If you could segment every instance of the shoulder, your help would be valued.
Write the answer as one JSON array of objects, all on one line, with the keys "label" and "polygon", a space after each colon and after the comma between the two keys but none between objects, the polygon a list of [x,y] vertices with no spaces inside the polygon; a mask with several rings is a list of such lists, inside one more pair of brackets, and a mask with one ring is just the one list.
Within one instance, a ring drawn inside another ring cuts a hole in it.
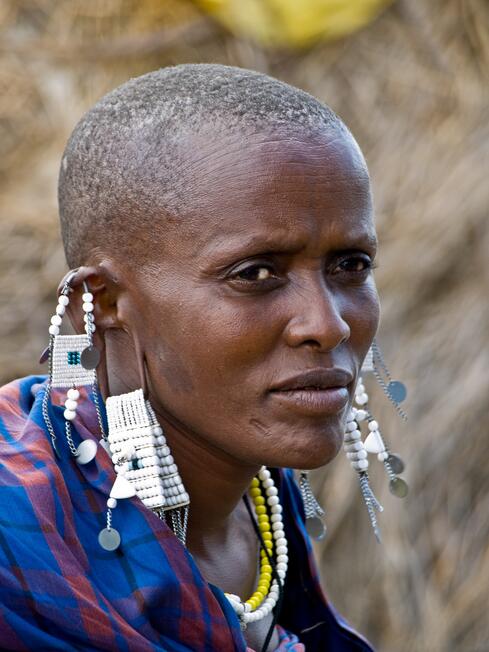
[{"label": "shoulder", "polygon": [[32,420],[36,425],[36,418],[33,409],[38,393],[42,392],[43,386],[46,380],[46,376],[29,376],[11,382],[0,388],[0,443],[14,444],[20,440],[27,424]]}]

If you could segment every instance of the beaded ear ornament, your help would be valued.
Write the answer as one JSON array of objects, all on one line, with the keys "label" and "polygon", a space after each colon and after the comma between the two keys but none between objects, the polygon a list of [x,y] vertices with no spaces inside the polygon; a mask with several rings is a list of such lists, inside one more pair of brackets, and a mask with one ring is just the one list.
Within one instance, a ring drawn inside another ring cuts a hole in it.
[{"label": "beaded ear ornament", "polygon": [[[381,352],[378,344],[375,339],[363,363],[360,376],[356,385],[354,403],[347,417],[344,442],[344,449],[352,467],[357,473],[360,488],[374,533],[379,543],[381,539],[376,513],[384,511],[371,489],[368,474],[369,463],[368,454],[375,454],[384,467],[389,479],[389,490],[395,497],[404,498],[408,492],[408,485],[400,475],[405,469],[404,463],[400,457],[390,451],[378,423],[374,418],[369,408],[369,399],[363,380],[363,375],[370,374],[374,376],[402,419],[407,421],[407,416],[400,406],[407,396],[407,391],[404,383],[392,379]],[[307,471],[300,471],[299,484],[303,500],[306,519],[306,528],[310,536],[318,540],[325,536],[326,528],[322,519],[324,512],[312,492]],[[367,434],[364,442],[362,438],[361,422],[366,424]]]},{"label": "beaded ear ornament", "polygon": [[76,417],[76,412],[80,395],[79,387],[90,385],[94,398],[102,440],[103,442],[106,437],[98,403],[97,382],[95,370],[100,358],[99,353],[93,343],[93,333],[95,329],[93,317],[93,295],[89,291],[85,283],[82,297],[85,326],[85,334],[69,335],[61,335],[60,330],[66,309],[70,302],[71,283],[77,272],[73,272],[67,278],[60,293],[55,313],[51,318],[49,329],[49,344],[41,356],[40,362],[49,361],[49,376],[42,406],[43,417],[50,436],[53,449],[59,458],[59,453],[56,442],[56,435],[49,414],[48,408],[52,389],[66,389],[66,399],[64,404],[65,436],[70,452],[78,464],[87,464],[95,458],[97,450],[97,443],[90,439],[84,439],[77,447],[73,440],[71,423]]}]

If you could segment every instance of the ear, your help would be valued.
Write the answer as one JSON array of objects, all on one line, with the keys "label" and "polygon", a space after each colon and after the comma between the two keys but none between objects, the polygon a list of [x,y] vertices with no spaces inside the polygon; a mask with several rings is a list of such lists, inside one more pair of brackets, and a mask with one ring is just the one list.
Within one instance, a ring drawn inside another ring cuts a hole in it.
[{"label": "ear", "polygon": [[67,308],[67,314],[76,333],[84,333],[84,313],[82,309],[83,299],[83,293],[90,292],[93,296],[94,309],[93,313],[96,330],[93,338],[99,341],[103,348],[102,342],[105,331],[112,328],[119,329],[124,327],[118,318],[117,301],[119,288],[116,275],[111,272],[109,264],[101,264],[96,266],[84,266],[69,272],[62,280],[58,287],[58,295],[60,294],[66,282],[69,281],[70,287],[70,302]]}]

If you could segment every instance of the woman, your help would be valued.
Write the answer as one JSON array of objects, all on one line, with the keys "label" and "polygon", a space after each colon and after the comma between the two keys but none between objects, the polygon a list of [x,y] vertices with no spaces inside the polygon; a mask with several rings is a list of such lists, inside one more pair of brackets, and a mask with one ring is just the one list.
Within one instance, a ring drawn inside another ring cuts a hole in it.
[{"label": "woman", "polygon": [[[305,93],[259,73],[215,65],[188,65],[160,70],[130,81],[106,96],[82,118],[71,137],[62,160],[59,184],[61,229],[70,272],[60,286],[60,299],[49,329],[50,375],[13,382],[2,390],[1,499],[2,610],[0,628],[3,649],[156,650],[371,650],[370,646],[335,615],[321,592],[305,529],[303,507],[290,469],[313,469],[328,463],[340,449],[359,371],[377,329],[379,308],[372,272],[376,243],[369,176],[362,154],[348,130],[329,109]],[[60,326],[66,310],[79,340],[61,339]],[[148,459],[153,473],[154,491],[145,487]],[[92,386],[95,366],[101,395]]]}]

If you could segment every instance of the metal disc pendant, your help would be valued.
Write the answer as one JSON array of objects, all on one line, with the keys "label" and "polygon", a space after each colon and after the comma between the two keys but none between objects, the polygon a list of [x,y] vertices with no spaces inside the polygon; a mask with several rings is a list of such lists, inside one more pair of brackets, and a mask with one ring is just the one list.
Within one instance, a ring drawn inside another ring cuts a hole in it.
[{"label": "metal disc pendant", "polygon": [[307,533],[314,539],[320,541],[325,537],[326,533],[326,527],[322,519],[316,515],[312,517],[306,518],[306,522],[305,524]]},{"label": "metal disc pendant", "polygon": [[92,370],[96,368],[100,360],[100,356],[99,352],[95,346],[92,345],[87,347],[82,351],[80,359],[81,364],[85,370]]},{"label": "metal disc pendant", "polygon": [[398,381],[390,381],[387,387],[387,390],[390,396],[395,403],[399,404],[403,402],[406,398],[407,394],[407,388],[402,382]]},{"label": "metal disc pendant", "polygon": [[401,478],[397,477],[390,480],[389,485],[389,489],[391,493],[395,496],[399,498],[403,498],[407,496],[408,492],[408,486],[406,482]]},{"label": "metal disc pendant", "polygon": [[81,465],[87,464],[92,461],[95,457],[97,452],[97,444],[94,440],[86,439],[81,442],[77,448],[77,453],[76,462]]},{"label": "metal disc pendant", "polygon": [[405,465],[402,459],[398,456],[394,454],[390,453],[387,459],[387,461],[393,472],[397,475],[402,474],[405,469]]},{"label": "metal disc pendant", "polygon": [[105,528],[100,531],[98,537],[98,541],[100,545],[104,550],[108,551],[112,551],[116,550],[119,546],[121,542],[121,538],[119,532],[114,528]]},{"label": "metal disc pendant", "polygon": [[41,355],[39,360],[39,364],[43,364],[48,360],[50,351],[50,347],[48,345],[43,351]]}]

